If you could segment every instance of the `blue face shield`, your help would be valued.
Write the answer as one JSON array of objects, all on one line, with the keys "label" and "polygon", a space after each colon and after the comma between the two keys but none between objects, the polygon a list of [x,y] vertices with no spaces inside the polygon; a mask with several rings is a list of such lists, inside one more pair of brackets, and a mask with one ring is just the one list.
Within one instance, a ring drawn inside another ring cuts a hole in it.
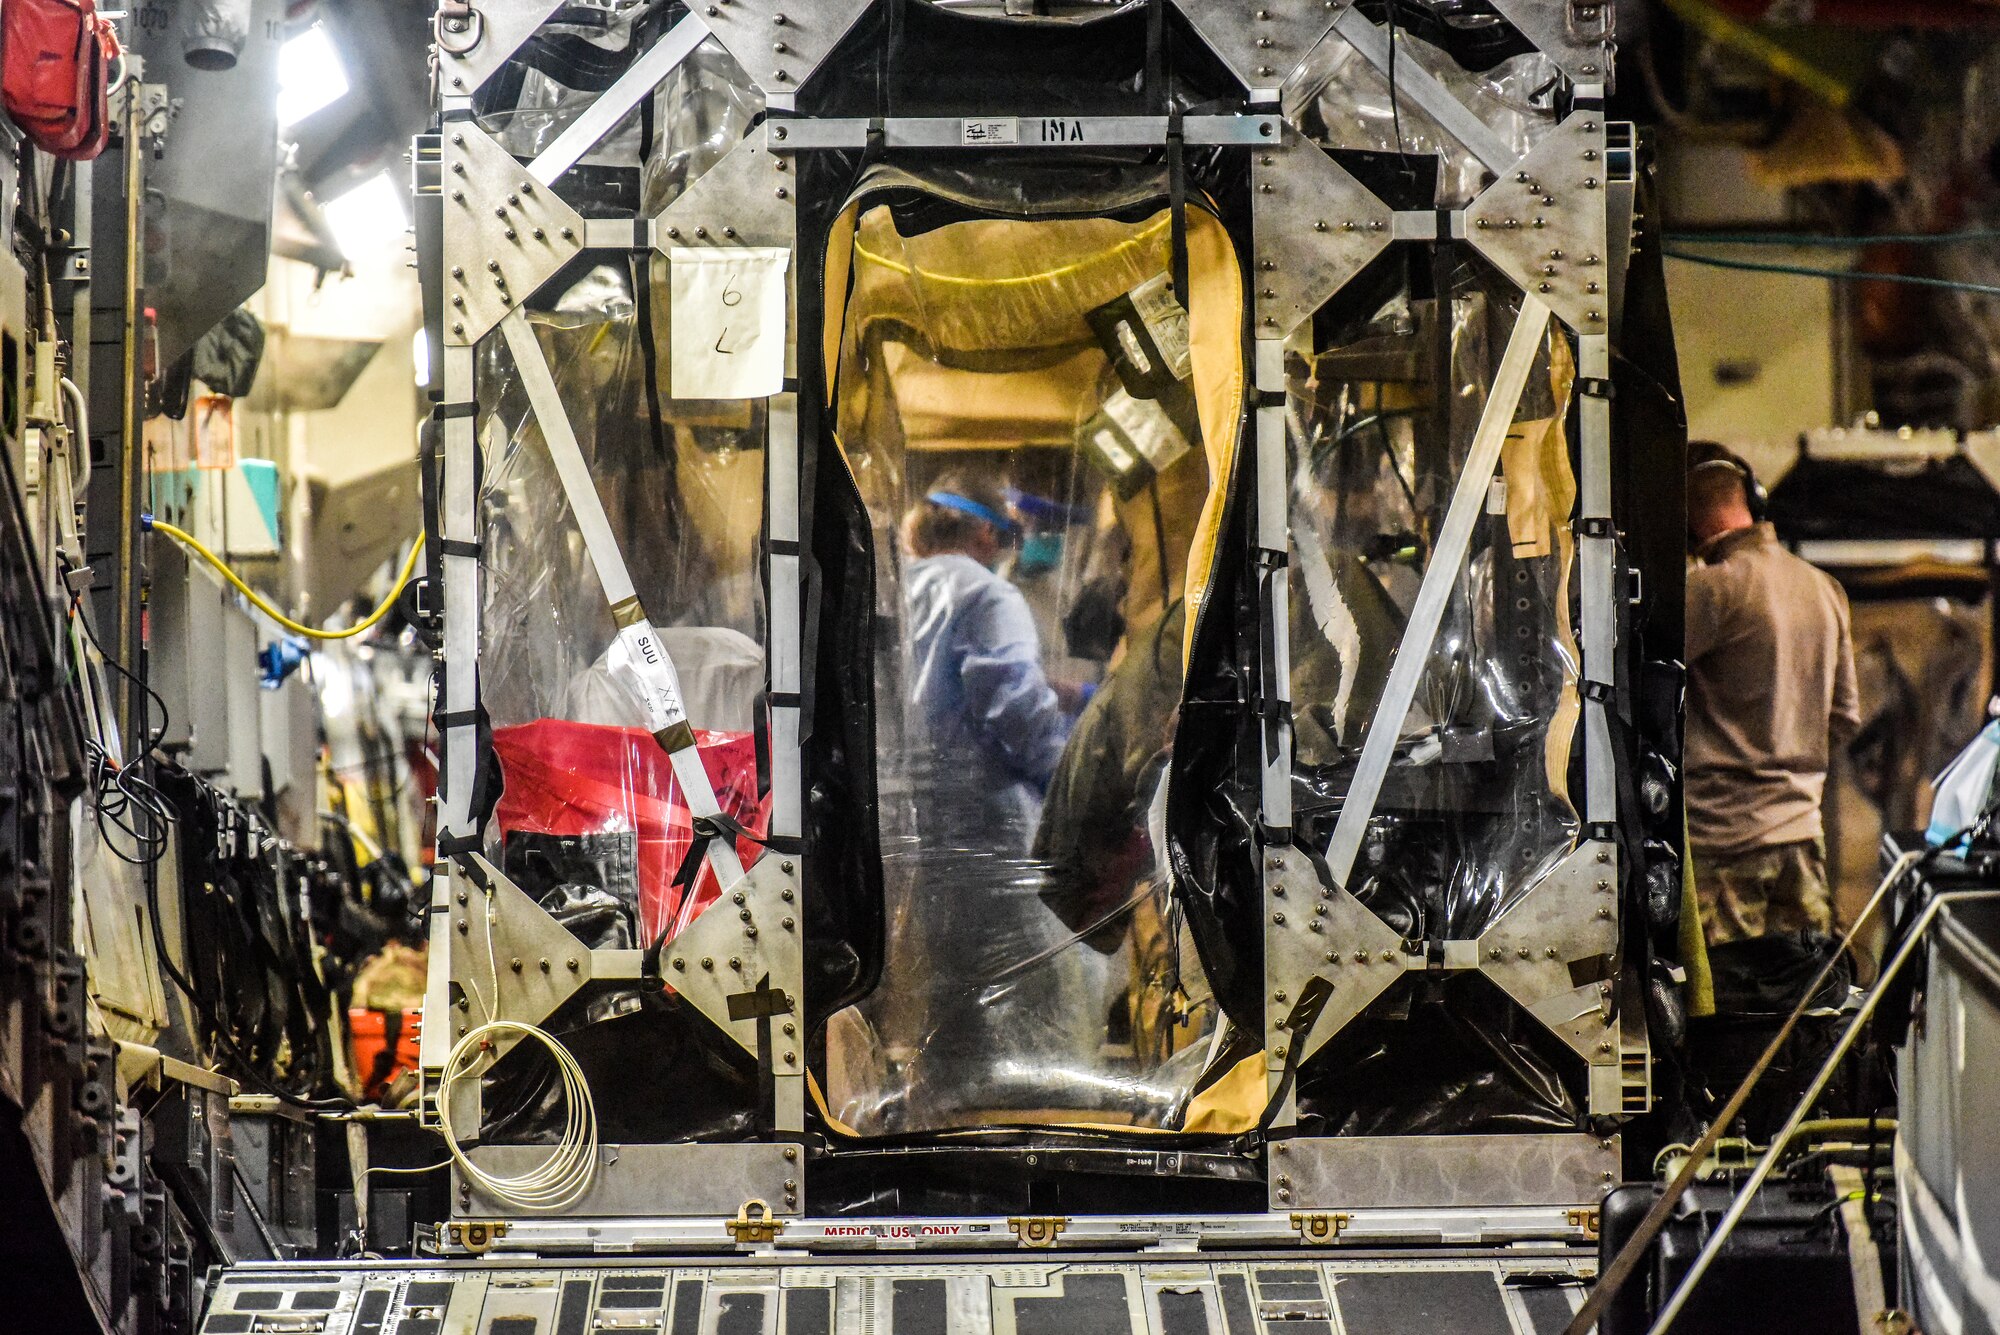
[{"label": "blue face shield", "polygon": [[1063,548],[1063,536],[1060,531],[1028,534],[1021,543],[1017,560],[1017,570],[1025,574],[1042,574],[1056,568],[1060,562]]}]

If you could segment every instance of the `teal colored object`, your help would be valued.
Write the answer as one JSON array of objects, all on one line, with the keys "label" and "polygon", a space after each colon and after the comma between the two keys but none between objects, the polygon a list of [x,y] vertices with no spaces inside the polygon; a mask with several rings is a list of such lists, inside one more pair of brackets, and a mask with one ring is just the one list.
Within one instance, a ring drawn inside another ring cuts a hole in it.
[{"label": "teal colored object", "polygon": [[242,472],[256,502],[259,513],[274,544],[280,541],[278,518],[279,494],[279,477],[277,463],[268,460],[251,459],[239,461],[237,467]]},{"label": "teal colored object", "polygon": [[[153,489],[162,518],[171,518],[178,513],[184,518],[197,499],[203,497],[207,488],[227,485],[227,470],[184,468],[158,471],[152,475]],[[280,479],[277,464],[269,460],[245,459],[234,466],[248,489],[271,543],[280,546],[279,518]]]},{"label": "teal colored object", "polygon": [[1060,532],[1031,533],[1023,540],[1018,559],[1018,568],[1023,573],[1042,573],[1053,569],[1060,563],[1063,547],[1063,536]]}]

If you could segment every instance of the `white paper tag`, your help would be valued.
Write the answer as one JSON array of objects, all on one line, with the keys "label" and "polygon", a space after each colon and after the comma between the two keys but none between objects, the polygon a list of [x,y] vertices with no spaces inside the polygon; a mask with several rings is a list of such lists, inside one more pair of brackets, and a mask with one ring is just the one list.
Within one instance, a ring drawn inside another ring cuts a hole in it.
[{"label": "white paper tag", "polygon": [[1157,473],[1164,473],[1190,451],[1191,445],[1156,401],[1135,399],[1121,387],[1106,396],[1102,410],[1123,432]]},{"label": "white paper tag", "polygon": [[789,250],[779,247],[672,248],[668,253],[671,289],[670,396],[676,399],[738,399],[766,397],[781,392],[784,378]]},{"label": "white paper tag", "polygon": [[606,656],[606,665],[614,677],[630,686],[641,703],[648,731],[656,733],[686,722],[687,717],[675,670],[661,640],[649,623],[642,621],[621,630]]},{"label": "white paper tag", "polygon": [[984,144],[1011,145],[1018,143],[1018,121],[1013,118],[988,118],[984,119],[969,119],[961,121],[961,143],[967,145],[980,145]]},{"label": "white paper tag", "polygon": [[1185,380],[1192,374],[1192,366],[1188,315],[1175,296],[1168,275],[1160,274],[1132,290],[1129,295],[1135,309],[1174,377]]}]

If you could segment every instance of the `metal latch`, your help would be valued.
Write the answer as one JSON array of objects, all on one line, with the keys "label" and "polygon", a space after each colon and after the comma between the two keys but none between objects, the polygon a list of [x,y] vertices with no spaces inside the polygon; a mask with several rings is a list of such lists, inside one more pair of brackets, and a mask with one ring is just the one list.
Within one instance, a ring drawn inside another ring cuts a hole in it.
[{"label": "metal latch", "polygon": [[1615,31],[1615,11],[1612,0],[1570,0],[1565,16],[1566,33],[1571,41],[1579,45],[1612,41]]},{"label": "metal latch", "polygon": [[1300,1234],[1304,1243],[1323,1243],[1337,1241],[1340,1234],[1351,1221],[1351,1215],[1347,1213],[1311,1212],[1303,1213],[1295,1212],[1289,1215],[1291,1227]]},{"label": "metal latch", "polygon": [[773,1217],[766,1203],[760,1199],[751,1199],[739,1207],[738,1215],[724,1224],[733,1239],[740,1244],[764,1244],[772,1242],[785,1226],[784,1222]]},{"label": "metal latch", "polygon": [[1601,1225],[1601,1217],[1600,1208],[1572,1209],[1567,1212],[1567,1220],[1570,1227],[1582,1231],[1588,1239],[1594,1241],[1598,1239]]},{"label": "metal latch", "polygon": [[1067,1221],[1066,1217],[1044,1216],[1009,1217],[1008,1226],[1023,1246],[1037,1248],[1049,1248],[1054,1246],[1059,1236],[1067,1230]]},{"label": "metal latch", "polygon": [[447,1224],[446,1235],[450,1243],[474,1255],[484,1254],[498,1240],[506,1235],[510,1227],[505,1221],[455,1221]]}]

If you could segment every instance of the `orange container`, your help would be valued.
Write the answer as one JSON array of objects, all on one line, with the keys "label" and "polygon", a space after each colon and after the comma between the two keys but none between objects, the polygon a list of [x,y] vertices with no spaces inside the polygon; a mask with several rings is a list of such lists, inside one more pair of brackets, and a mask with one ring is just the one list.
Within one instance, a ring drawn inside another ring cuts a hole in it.
[{"label": "orange container", "polygon": [[388,1012],[364,1008],[351,1008],[349,1012],[354,1072],[362,1087],[362,1097],[367,1100],[379,1099],[388,1085],[403,1071],[414,1071],[418,1067],[422,1014],[420,1010]]}]

